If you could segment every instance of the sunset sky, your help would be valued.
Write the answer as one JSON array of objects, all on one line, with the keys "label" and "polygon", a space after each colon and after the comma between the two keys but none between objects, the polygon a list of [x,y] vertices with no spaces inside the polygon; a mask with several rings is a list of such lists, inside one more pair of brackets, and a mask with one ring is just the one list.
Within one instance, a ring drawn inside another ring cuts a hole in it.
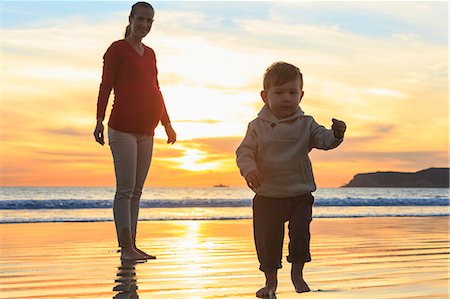
[{"label": "sunset sky", "polygon": [[[333,1],[248,2],[230,1],[152,1],[156,13],[153,29],[143,42],[154,49],[157,56],[160,84],[173,125],[179,137],[176,145],[166,145],[163,127],[157,128],[153,160],[146,186],[210,186],[221,183],[233,186],[245,186],[235,162],[235,150],[245,134],[248,122],[255,118],[263,103],[259,96],[264,71],[272,62],[281,60],[296,64],[303,72],[305,95],[301,104],[302,109],[326,127],[330,127],[332,117],[344,120],[348,128],[344,143],[333,151],[314,150],[310,153],[318,187],[338,187],[347,182],[358,172],[389,171],[414,171],[431,167],[448,167],[448,2],[365,1],[357,2]],[[0,184],[4,186],[111,186],[115,185],[112,158],[108,145],[100,146],[93,138],[97,97],[102,68],[102,55],[112,42],[122,38],[131,6],[136,1],[79,1],[73,2],[59,1],[45,2],[2,1],[1,100],[0,114],[1,162]],[[107,115],[114,99],[111,94]]]}]

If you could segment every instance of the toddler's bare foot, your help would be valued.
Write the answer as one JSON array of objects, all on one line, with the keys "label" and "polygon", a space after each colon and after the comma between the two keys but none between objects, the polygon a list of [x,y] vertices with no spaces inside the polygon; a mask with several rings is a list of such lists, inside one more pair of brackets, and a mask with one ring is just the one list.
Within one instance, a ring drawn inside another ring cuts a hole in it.
[{"label": "toddler's bare foot", "polygon": [[256,297],[261,298],[276,298],[275,296],[277,285],[277,272],[276,270],[274,271],[269,273],[265,273],[266,279],[266,285],[262,288],[256,292]]},{"label": "toddler's bare foot", "polygon": [[292,281],[294,285],[295,289],[296,292],[298,293],[309,292],[310,290],[309,286],[307,284],[304,280],[303,278],[299,278],[296,282],[294,278],[293,277]]},{"label": "toddler's bare foot", "polygon": [[291,275],[291,279],[297,293],[309,292],[310,290],[309,286],[307,284],[303,278],[303,274],[302,272],[304,264],[305,263],[296,264],[298,263],[294,263],[292,264]]},{"label": "toddler's bare foot", "polygon": [[121,259],[122,261],[139,260],[146,260],[145,256],[136,251],[132,248],[128,248],[124,247],[121,250]]},{"label": "toddler's bare foot", "polygon": [[256,297],[261,298],[275,298],[276,286],[275,289],[270,288],[272,287],[267,286],[264,287],[257,291],[256,296]]}]

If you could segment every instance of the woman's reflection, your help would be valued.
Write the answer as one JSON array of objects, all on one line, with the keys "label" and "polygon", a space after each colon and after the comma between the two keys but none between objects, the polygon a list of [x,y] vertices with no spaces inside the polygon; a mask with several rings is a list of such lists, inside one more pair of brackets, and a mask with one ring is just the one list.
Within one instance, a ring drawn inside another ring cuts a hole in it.
[{"label": "woman's reflection", "polygon": [[112,299],[135,299],[139,298],[137,291],[138,287],[137,286],[135,266],[138,263],[135,261],[122,261],[120,266],[118,268],[115,281],[116,285],[114,286],[113,291],[118,293]]}]

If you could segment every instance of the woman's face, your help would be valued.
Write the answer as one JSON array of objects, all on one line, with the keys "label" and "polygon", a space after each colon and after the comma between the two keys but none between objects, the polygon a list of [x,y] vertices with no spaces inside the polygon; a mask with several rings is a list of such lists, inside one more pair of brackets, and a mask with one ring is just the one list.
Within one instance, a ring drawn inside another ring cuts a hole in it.
[{"label": "woman's face", "polygon": [[149,32],[152,26],[154,14],[154,12],[151,8],[143,7],[137,7],[135,10],[134,14],[131,18],[131,15],[129,19],[131,30],[131,34],[139,38],[142,38],[146,36]]}]

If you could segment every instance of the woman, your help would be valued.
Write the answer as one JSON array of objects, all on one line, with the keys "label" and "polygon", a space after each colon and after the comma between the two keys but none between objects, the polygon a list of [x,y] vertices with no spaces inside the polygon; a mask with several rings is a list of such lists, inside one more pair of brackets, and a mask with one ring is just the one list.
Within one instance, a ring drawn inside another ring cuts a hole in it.
[{"label": "woman", "polygon": [[121,248],[121,260],[153,259],[157,257],[146,253],[136,247],[136,237],[140,198],[145,180],[150,166],[152,155],[154,130],[161,120],[168,137],[167,143],[173,144],[176,140],[176,134],[171,126],[170,121],[158,83],[157,74],[156,60],[154,51],[142,43],[142,39],[148,34],[152,26],[154,14],[153,6],[145,2],[137,2],[132,7],[124,39],[113,42],[104,55],[104,64],[97,105],[97,122],[94,134],[96,141],[102,145],[104,144],[104,131],[103,122],[110,92],[114,89],[115,98],[108,123],[108,138],[113,157],[116,177],[116,190],[113,207],[114,217],[118,241]]}]

